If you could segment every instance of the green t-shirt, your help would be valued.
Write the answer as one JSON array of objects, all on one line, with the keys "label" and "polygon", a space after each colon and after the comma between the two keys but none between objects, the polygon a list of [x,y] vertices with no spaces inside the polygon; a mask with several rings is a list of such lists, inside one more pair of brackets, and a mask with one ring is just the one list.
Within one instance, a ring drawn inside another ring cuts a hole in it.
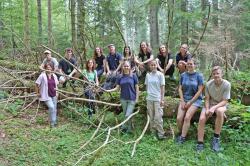
[{"label": "green t-shirt", "polygon": [[97,73],[95,69],[93,72],[90,72],[85,69],[84,69],[82,73],[88,80],[92,82],[96,82],[95,78],[96,80],[96,77]]}]

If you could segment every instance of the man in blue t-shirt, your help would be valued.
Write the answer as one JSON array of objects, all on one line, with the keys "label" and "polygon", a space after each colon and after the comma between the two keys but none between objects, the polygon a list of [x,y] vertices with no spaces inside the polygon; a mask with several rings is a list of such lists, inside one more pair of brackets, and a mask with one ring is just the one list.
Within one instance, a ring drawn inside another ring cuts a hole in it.
[{"label": "man in blue t-shirt", "polygon": [[108,44],[109,53],[106,58],[106,64],[107,78],[103,86],[104,89],[111,89],[115,87],[117,75],[121,67],[122,61],[122,57],[120,53],[116,52],[116,50],[114,44],[110,44],[109,46]]},{"label": "man in blue t-shirt", "polygon": [[109,51],[109,53],[106,58],[106,63],[107,61],[106,67],[107,75],[109,75],[113,73],[117,73],[120,70],[122,61],[122,57],[120,53],[116,52],[115,46],[114,44],[110,44],[108,47]]}]

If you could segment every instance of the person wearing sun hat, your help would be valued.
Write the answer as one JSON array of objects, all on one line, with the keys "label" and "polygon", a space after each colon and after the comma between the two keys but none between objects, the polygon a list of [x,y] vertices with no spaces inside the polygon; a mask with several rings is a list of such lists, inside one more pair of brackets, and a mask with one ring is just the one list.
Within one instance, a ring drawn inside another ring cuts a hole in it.
[{"label": "person wearing sun hat", "polygon": [[38,67],[42,70],[46,69],[44,68],[45,64],[50,63],[51,63],[54,70],[56,71],[58,68],[59,63],[58,63],[57,59],[51,56],[51,51],[49,50],[45,50],[44,53],[45,57],[42,63],[42,64]]}]

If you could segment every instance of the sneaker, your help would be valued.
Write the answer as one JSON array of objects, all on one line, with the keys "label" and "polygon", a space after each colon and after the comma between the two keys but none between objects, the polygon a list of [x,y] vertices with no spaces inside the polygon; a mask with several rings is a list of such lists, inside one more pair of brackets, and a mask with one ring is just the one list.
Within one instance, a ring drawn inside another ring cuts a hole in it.
[{"label": "sneaker", "polygon": [[204,150],[204,144],[198,144],[196,145],[196,149],[199,153],[200,152]]},{"label": "sneaker", "polygon": [[180,136],[178,136],[176,141],[177,141],[178,144],[183,144],[186,140],[184,136],[183,138],[180,134]]},{"label": "sneaker", "polygon": [[216,152],[220,151],[220,147],[219,138],[213,137],[211,145],[211,148]]}]

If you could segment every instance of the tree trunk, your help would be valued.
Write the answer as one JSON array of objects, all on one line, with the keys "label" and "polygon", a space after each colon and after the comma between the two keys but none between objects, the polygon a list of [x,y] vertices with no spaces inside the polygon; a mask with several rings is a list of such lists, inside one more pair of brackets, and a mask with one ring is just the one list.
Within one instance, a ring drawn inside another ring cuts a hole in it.
[{"label": "tree trunk", "polygon": [[53,48],[53,42],[52,27],[52,23],[51,8],[51,0],[48,0],[48,44],[50,48]]},{"label": "tree trunk", "polygon": [[26,49],[29,49],[24,52],[28,53],[30,50],[30,30],[29,25],[30,27],[29,22],[29,4],[28,0],[24,0],[23,2],[24,8],[24,43],[26,47]]},{"label": "tree trunk", "polygon": [[218,27],[218,0],[213,0],[212,2],[213,10],[213,14],[214,12],[212,19],[213,25],[216,27]]},{"label": "tree trunk", "polygon": [[[203,29],[206,23],[205,21],[207,21],[206,18],[206,11],[208,3],[208,0],[201,0],[201,10],[203,14],[203,19],[201,20],[202,26]],[[200,62],[202,62],[202,65],[200,65],[200,70],[204,72],[205,72],[207,63],[207,54],[203,51],[205,50],[201,50],[200,55]]]},{"label": "tree trunk", "polygon": [[172,40],[170,40],[173,27],[174,11],[175,0],[168,0],[167,3],[168,9],[168,11],[167,18],[168,16],[167,20],[168,30],[166,44],[169,49],[171,45],[170,42]]},{"label": "tree trunk", "polygon": [[[187,16],[182,16],[181,21],[181,41],[182,45],[184,43],[188,44],[188,21],[186,17]],[[181,10],[183,13],[187,13],[187,8],[188,0],[181,0]]]},{"label": "tree trunk", "polygon": [[43,40],[42,35],[42,19],[41,4],[41,0],[37,0],[37,7],[38,21],[38,44],[41,44],[42,42],[42,38]]},{"label": "tree trunk", "polygon": [[149,16],[150,32],[150,41],[151,47],[155,49],[159,47],[159,36],[158,19],[158,14],[159,6],[159,2],[157,2],[153,0],[151,0],[150,3]]},{"label": "tree trunk", "polygon": [[80,56],[82,63],[86,60],[86,49],[85,32],[85,17],[86,13],[85,8],[85,2],[81,0],[77,0],[78,6],[77,14],[78,26],[77,31],[78,29],[78,34],[79,38],[78,39],[78,48],[80,52],[81,54],[82,52],[82,56]]},{"label": "tree trunk", "polygon": [[71,14],[71,26],[72,42],[73,48],[76,49],[77,47],[77,37],[76,33],[77,35],[76,28],[76,13],[75,15],[76,9],[76,2],[75,0],[71,0],[71,6],[70,10]]}]

